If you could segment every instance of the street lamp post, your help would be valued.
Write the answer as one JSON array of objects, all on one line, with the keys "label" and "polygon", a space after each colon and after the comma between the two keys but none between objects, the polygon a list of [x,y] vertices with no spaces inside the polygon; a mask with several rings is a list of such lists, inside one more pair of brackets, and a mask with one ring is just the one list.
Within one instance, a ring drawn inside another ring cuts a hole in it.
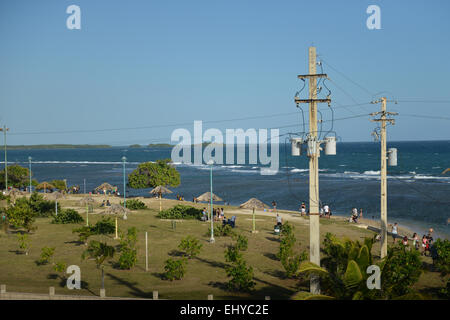
[{"label": "street lamp post", "polygon": [[5,188],[7,192],[8,190],[8,182],[7,165],[7,139],[6,135],[8,130],[10,129],[5,126],[2,128],[0,128],[0,132],[1,130],[4,134],[4,153],[5,159],[4,163],[5,167]]},{"label": "street lamp post", "polygon": [[30,156],[28,157],[29,163],[29,189],[30,187],[29,191],[31,195],[32,192],[32,180],[31,165],[32,157]]},{"label": "street lamp post", "polygon": [[125,166],[127,158],[124,156],[122,157],[123,165],[123,186],[124,202],[124,208],[126,208],[126,181]]},{"label": "street lamp post", "polygon": [[210,165],[210,209],[211,227],[211,234],[210,243],[214,243],[215,242],[214,235],[214,225],[213,206],[213,194],[212,175],[212,169],[214,162],[215,161],[211,160],[207,163]]}]

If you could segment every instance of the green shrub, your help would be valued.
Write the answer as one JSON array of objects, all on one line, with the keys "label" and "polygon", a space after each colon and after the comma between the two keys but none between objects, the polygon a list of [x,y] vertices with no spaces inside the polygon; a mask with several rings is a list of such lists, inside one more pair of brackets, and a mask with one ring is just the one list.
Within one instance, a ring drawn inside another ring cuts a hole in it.
[{"label": "green shrub", "polygon": [[169,209],[161,211],[157,216],[158,217],[162,219],[201,219],[202,215],[202,210],[189,206],[179,204]]},{"label": "green shrub", "polygon": [[121,254],[119,258],[119,268],[122,269],[130,269],[136,265],[137,261],[137,250],[132,248],[127,247],[121,249]]},{"label": "green shrub", "polygon": [[35,262],[39,265],[45,265],[50,263],[50,259],[53,257],[55,250],[55,248],[53,247],[43,247],[41,250],[40,259]]},{"label": "green shrub", "polygon": [[17,237],[18,235],[19,248],[22,250],[24,250],[25,254],[28,255],[30,246],[30,240],[28,234],[18,234]]},{"label": "green shrub", "polygon": [[247,250],[248,246],[248,239],[244,236],[238,234],[236,244],[228,246],[225,252],[225,259],[227,262],[231,262],[231,265],[225,267],[226,272],[227,276],[232,278],[227,283],[227,289],[233,291],[243,291],[247,292],[252,290],[256,284],[253,280],[253,271],[252,267],[247,267],[246,262],[243,257],[242,252]]},{"label": "green shrub", "polygon": [[[43,195],[40,194],[36,192],[33,192],[29,199],[27,201],[32,209],[36,214],[37,217],[48,217],[55,213],[55,201],[51,201],[47,200],[44,199]],[[60,208],[60,207],[59,203],[58,206],[58,212]]]},{"label": "green shrub", "polygon": [[79,241],[85,243],[83,244],[87,244],[87,241],[89,237],[93,234],[91,230],[91,226],[84,226],[80,228],[78,228],[73,230],[72,233],[78,233]]},{"label": "green shrub", "polygon": [[[230,225],[226,224],[228,225],[222,225],[214,226],[214,236],[219,236],[217,237],[224,236],[235,236],[235,233],[233,229]],[[208,230],[206,234],[204,235],[209,236],[211,233],[211,228],[208,228]]]},{"label": "green shrub", "polygon": [[294,233],[294,227],[287,222],[282,228],[280,245],[279,250],[276,256],[281,262],[286,273],[286,277],[290,278],[296,276],[300,266],[301,261],[307,259],[307,253],[303,252],[300,254],[295,254],[294,247],[296,240]]},{"label": "green shrub", "polygon": [[189,235],[186,238],[182,239],[178,247],[179,249],[184,251],[185,255],[190,259],[194,257],[200,253],[202,246],[202,244],[200,244],[198,239]]},{"label": "green shrub", "polygon": [[[147,207],[144,202],[143,202],[138,199],[131,199],[126,201],[126,208],[127,208],[131,210],[138,210],[147,209]],[[124,203],[122,201],[121,203],[122,207]]]},{"label": "green shrub", "polygon": [[170,257],[167,261],[166,259],[166,264],[164,268],[165,272],[164,273],[164,278],[171,281],[176,280],[180,280],[183,278],[186,271],[186,267],[187,261],[185,258],[177,260],[175,260],[171,258]]},{"label": "green shrub", "polygon": [[433,261],[435,265],[443,274],[447,274],[450,273],[450,242],[448,239],[442,240],[439,238],[434,242],[432,246],[432,250],[435,251],[436,256]]},{"label": "green shrub", "polygon": [[252,290],[256,284],[253,280],[253,271],[252,267],[247,267],[246,263],[243,259],[239,259],[231,266],[227,266],[226,269],[227,276],[232,278],[227,284],[228,290],[233,291],[242,291],[247,292]]},{"label": "green shrub", "polygon": [[53,267],[54,271],[62,273],[65,272],[67,266],[66,263],[62,262],[57,262]]},{"label": "green shrub", "polygon": [[55,215],[52,221],[52,223],[57,224],[65,224],[80,223],[84,221],[82,217],[76,210],[72,209],[65,209],[58,213],[58,215]]},{"label": "green shrub", "polygon": [[121,252],[121,256],[119,258],[119,269],[130,269],[136,265],[137,261],[137,251],[135,247],[137,242],[137,229],[134,227],[130,227],[127,232],[127,235],[124,235],[121,231],[120,235],[120,239],[119,250]]},{"label": "green shrub", "polygon": [[97,235],[101,234],[105,235],[107,234],[111,234],[115,232],[115,222],[111,219],[113,218],[107,217],[109,218],[103,218],[94,225],[95,226],[90,227],[90,230],[92,234],[97,234]]},{"label": "green shrub", "polygon": [[34,225],[36,214],[25,198],[19,198],[13,206],[8,207],[5,211],[8,221],[10,225],[16,228],[24,228],[29,232],[35,229]]},{"label": "green shrub", "polygon": [[382,270],[381,275],[381,287],[384,294],[389,298],[402,296],[412,292],[412,286],[418,281],[422,271],[422,263],[420,257],[420,252],[417,250],[410,250],[400,244],[388,248],[387,255],[382,262],[381,267]]}]

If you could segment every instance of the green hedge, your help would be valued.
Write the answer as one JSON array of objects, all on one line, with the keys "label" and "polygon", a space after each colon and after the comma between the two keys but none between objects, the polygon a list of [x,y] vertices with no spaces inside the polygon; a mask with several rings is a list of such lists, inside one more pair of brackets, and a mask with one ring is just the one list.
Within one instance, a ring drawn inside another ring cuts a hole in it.
[{"label": "green hedge", "polygon": [[[130,209],[131,210],[136,210],[147,209],[147,206],[143,202],[138,199],[131,199],[126,201],[126,208]],[[123,202],[121,202],[122,207],[123,206]]]},{"label": "green hedge", "polygon": [[182,205],[177,205],[169,209],[161,211],[157,216],[158,217],[162,219],[201,219],[202,215],[202,210],[190,206]]},{"label": "green hedge", "polygon": [[84,221],[82,217],[76,210],[72,209],[65,209],[58,213],[58,215],[55,215],[53,219],[52,223],[57,224],[65,224],[80,223]]}]

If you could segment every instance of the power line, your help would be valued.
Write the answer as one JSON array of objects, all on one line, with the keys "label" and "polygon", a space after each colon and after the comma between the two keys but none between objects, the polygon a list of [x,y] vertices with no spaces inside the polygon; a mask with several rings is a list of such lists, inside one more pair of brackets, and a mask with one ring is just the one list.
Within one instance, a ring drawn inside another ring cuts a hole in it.
[{"label": "power line", "polygon": [[322,63],[323,62],[332,69],[336,72],[340,74],[343,77],[367,93],[372,97],[375,95],[366,88],[360,84],[353,80],[347,76],[342,72],[338,70],[332,66],[326,61],[322,58],[321,59]]}]

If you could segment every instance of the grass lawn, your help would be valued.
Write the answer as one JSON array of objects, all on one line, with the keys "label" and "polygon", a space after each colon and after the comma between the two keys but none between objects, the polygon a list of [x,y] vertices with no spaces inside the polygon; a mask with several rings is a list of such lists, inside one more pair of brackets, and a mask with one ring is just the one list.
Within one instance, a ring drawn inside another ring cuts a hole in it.
[{"label": "grass lawn", "polygon": [[[119,254],[105,266],[105,287],[107,296],[144,298],[152,298],[152,290],[158,290],[160,299],[206,299],[208,294],[213,294],[215,299],[263,299],[266,295],[274,299],[287,299],[299,289],[299,280],[285,278],[283,266],[275,257],[279,247],[279,238],[272,233],[275,220],[272,214],[259,212],[257,216],[257,234],[251,234],[252,224],[251,215],[232,207],[225,207],[225,216],[237,215],[237,219],[235,231],[249,237],[248,249],[244,254],[246,261],[254,270],[255,290],[252,294],[229,292],[224,289],[224,285],[228,280],[224,268],[226,264],[224,254],[227,245],[234,241],[229,237],[216,237],[214,244],[210,244],[207,232],[211,223],[191,220],[177,221],[176,229],[172,229],[172,222],[155,217],[159,210],[159,201],[155,199],[144,199],[149,209],[130,212],[127,220],[119,219],[119,229],[123,231],[133,226],[138,229],[138,264],[131,270],[120,270],[115,267]],[[57,294],[86,295],[98,295],[101,284],[100,271],[92,260],[81,261],[81,255],[87,246],[79,243],[77,235],[71,232],[80,225],[59,225],[50,223],[51,218],[38,218],[36,222],[37,230],[30,235],[31,245],[29,255],[19,253],[17,235],[13,229],[7,234],[0,230],[0,284],[6,284],[9,292],[48,293],[48,287],[54,286]],[[180,240],[188,235],[192,235],[200,239],[203,246],[201,253],[195,258],[188,261],[187,270],[184,280],[175,281],[162,280],[161,274],[164,270],[165,261],[176,253]],[[35,262],[40,257],[41,249],[46,246],[55,248],[54,262],[62,261],[69,265],[78,265],[81,269],[81,277],[84,287],[80,290],[68,290],[49,265],[38,266]],[[321,224],[321,240],[326,232],[353,239],[362,239],[373,236],[373,232],[353,226],[341,220],[332,220],[322,219]],[[308,250],[309,228],[307,219],[298,218],[291,220],[295,227],[297,251]],[[431,294],[444,285],[437,272],[425,272],[416,287],[426,294]],[[61,207],[75,207],[85,218],[85,209],[79,206],[75,195],[60,201]],[[145,232],[148,232],[149,250],[149,271],[145,272]],[[89,239],[105,240],[111,245],[117,245],[119,241],[110,236],[94,236]],[[163,200],[163,208],[169,208],[180,202],[173,200]],[[91,214],[88,221],[93,224],[100,219],[100,215]],[[374,253],[379,252],[379,243],[372,248]],[[111,202],[118,203],[121,199],[111,197]],[[424,264],[431,263],[428,258],[424,258]],[[208,205],[202,204],[194,204],[200,208]],[[98,203],[104,198],[98,197]]]}]

